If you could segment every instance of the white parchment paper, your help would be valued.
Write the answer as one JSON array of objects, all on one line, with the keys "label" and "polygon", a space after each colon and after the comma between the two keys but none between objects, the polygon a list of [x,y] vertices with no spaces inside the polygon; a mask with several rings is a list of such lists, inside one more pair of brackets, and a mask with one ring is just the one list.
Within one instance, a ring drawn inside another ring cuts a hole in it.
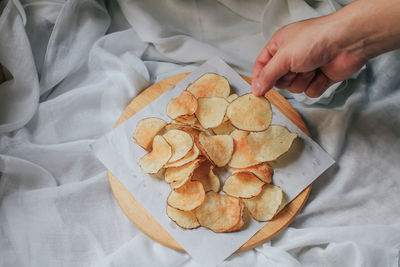
[{"label": "white parchment paper", "polygon": [[[179,227],[166,216],[166,200],[171,190],[169,185],[162,180],[142,172],[138,164],[140,158],[148,153],[136,144],[132,137],[138,122],[142,119],[148,117],[160,117],[169,123],[170,119],[166,115],[166,106],[171,99],[177,97],[188,85],[205,73],[212,72],[225,76],[229,81],[233,92],[242,95],[250,92],[250,85],[224,62],[218,58],[214,58],[205,63],[180,82],[172,89],[165,93],[117,128],[93,144],[92,148],[99,159],[170,234],[201,266],[216,266],[233,253],[266,224],[252,219],[246,228],[238,232],[230,233],[215,233],[202,227],[194,230],[184,230]],[[289,202],[294,198],[335,162],[321,147],[305,134],[278,110],[273,107],[273,118],[272,123],[286,126],[290,131],[299,133],[299,137],[296,141],[292,150],[277,161],[271,164],[275,171],[273,178],[273,183],[281,187],[286,194]],[[222,181],[226,178],[226,173],[220,177]]]}]

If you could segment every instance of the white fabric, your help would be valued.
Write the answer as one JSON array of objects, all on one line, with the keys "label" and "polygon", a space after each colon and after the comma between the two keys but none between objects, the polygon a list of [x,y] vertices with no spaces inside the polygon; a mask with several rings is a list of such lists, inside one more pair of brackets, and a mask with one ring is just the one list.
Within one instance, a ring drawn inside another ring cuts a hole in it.
[{"label": "white fabric", "polygon": [[[27,1],[8,0],[0,2],[0,132],[0,234],[0,266],[198,266],[187,255],[169,249],[153,241],[138,230],[124,215],[116,203],[109,187],[105,170],[89,149],[89,144],[111,130],[119,115],[132,98],[151,83],[176,73],[189,71],[210,57],[219,56],[241,73],[251,75],[253,61],[266,42],[262,30],[265,2],[252,0],[249,6],[235,1],[110,1],[105,4],[101,0]],[[329,105],[314,104],[310,106],[291,100],[306,122],[313,136],[338,163],[315,182],[307,204],[288,229],[270,242],[250,251],[229,257],[221,266],[398,266],[400,242],[400,130],[400,77],[400,51],[394,51],[372,60],[357,79],[349,81],[346,89],[336,93]]]}]

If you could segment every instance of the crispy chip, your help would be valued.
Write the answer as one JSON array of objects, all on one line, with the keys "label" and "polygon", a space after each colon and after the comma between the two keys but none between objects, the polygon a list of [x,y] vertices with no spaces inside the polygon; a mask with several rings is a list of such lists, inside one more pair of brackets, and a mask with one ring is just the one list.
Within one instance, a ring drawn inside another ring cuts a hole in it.
[{"label": "crispy chip", "polygon": [[198,168],[196,168],[191,179],[193,180],[191,181],[197,181],[201,182],[204,188],[205,192],[211,191],[218,192],[221,184],[219,178],[214,174],[213,170],[214,166],[208,161],[203,161]]},{"label": "crispy chip", "polygon": [[170,118],[174,119],[180,116],[186,115],[190,115],[194,114],[197,108],[197,101],[195,97],[190,93],[186,91],[183,91],[178,97],[173,99],[168,103],[167,108],[167,114]]},{"label": "crispy chip", "polygon": [[178,117],[174,120],[180,124],[182,124],[185,126],[189,126],[198,130],[203,131],[205,130],[201,125],[198,120],[196,116],[194,115],[183,115]]},{"label": "crispy chip", "polygon": [[226,99],[229,103],[230,103],[237,98],[238,98],[238,95],[234,93],[234,94],[229,95]]},{"label": "crispy chip", "polygon": [[297,133],[292,133],[285,127],[278,125],[271,125],[266,131],[260,132],[253,132],[248,135],[247,139],[250,151],[254,158],[260,162],[271,161],[278,159],[278,158],[289,150],[297,136]]},{"label": "crispy chip", "polygon": [[260,194],[252,198],[248,199],[244,199],[242,200],[245,204],[253,218],[259,221],[268,221],[272,219],[278,212],[282,202],[283,198],[283,193],[280,187],[269,184],[265,184]]},{"label": "crispy chip", "polygon": [[185,128],[183,130],[190,134],[194,140],[195,144],[199,149],[200,150],[200,154],[204,156],[208,161],[212,162],[212,161],[201,144],[199,140],[200,131],[197,130],[192,128]]},{"label": "crispy chip", "polygon": [[181,130],[169,130],[163,136],[168,143],[169,143],[172,148],[173,153],[170,159],[169,158],[169,162],[174,162],[184,157],[193,147],[194,142],[192,137],[186,132]]},{"label": "crispy chip", "polygon": [[170,158],[172,154],[172,150],[171,147],[165,139],[161,136],[158,135],[154,137],[152,147],[152,151],[141,158],[139,162],[139,165],[144,173],[154,174],[158,172],[167,162]]},{"label": "crispy chip", "polygon": [[270,125],[272,118],[272,111],[271,106],[268,100],[264,97],[257,97],[250,93],[241,96],[236,99],[229,104],[227,111],[227,116],[230,120],[233,126],[239,129],[249,131],[263,131],[267,129]]},{"label": "crispy chip", "polygon": [[195,209],[203,203],[205,197],[205,193],[203,187],[201,183],[197,181],[188,181],[182,186],[177,189],[173,190],[168,197],[167,202],[169,205],[180,210],[187,211]]},{"label": "crispy chip", "polygon": [[191,178],[195,169],[199,166],[202,160],[203,159],[199,158],[191,162],[190,162],[178,167],[171,167],[166,169],[164,176],[165,181],[169,184],[180,181],[184,180],[186,181]]},{"label": "crispy chip", "polygon": [[229,166],[233,168],[244,168],[258,164],[260,162],[254,159],[254,158],[251,154],[248,146],[247,137],[249,133],[241,130],[236,130],[231,133],[231,137],[233,138],[234,144],[234,150],[231,161],[229,162]]},{"label": "crispy chip", "polygon": [[147,150],[149,150],[154,138],[160,130],[164,128],[167,124],[165,121],[159,118],[154,118],[150,117],[152,118],[145,118],[138,122],[135,133],[134,133],[133,137],[138,145]]},{"label": "crispy chip", "polygon": [[193,83],[188,86],[186,90],[188,91],[197,98],[204,97],[218,97],[227,98],[230,93],[230,86],[228,80],[224,77],[214,73],[206,73],[198,79]]},{"label": "crispy chip", "polygon": [[200,227],[200,225],[193,211],[183,211],[172,207],[168,205],[167,204],[166,212],[168,217],[172,220],[179,226],[182,228],[187,229],[194,229]]},{"label": "crispy chip", "polygon": [[233,232],[241,230],[245,223],[244,219],[244,215],[245,205],[242,201],[240,201],[241,213],[239,222],[234,226],[225,232]]},{"label": "crispy chip", "polygon": [[286,206],[288,203],[287,194],[286,196],[285,192],[282,191],[283,197],[282,201],[278,210],[276,214],[277,214],[283,210]]},{"label": "crispy chip", "polygon": [[225,166],[230,160],[232,156],[234,146],[232,137],[228,135],[220,135],[210,136],[203,132],[199,133],[199,141],[205,152],[211,160],[216,166],[221,167]]},{"label": "crispy chip", "polygon": [[[165,132],[166,131],[173,130],[180,130],[184,131],[188,133],[192,136],[191,131],[201,131],[201,130],[188,124],[176,121],[171,123],[170,123],[164,127]],[[204,129],[203,127],[202,129]]]},{"label": "crispy chip", "polygon": [[164,168],[177,167],[181,166],[192,161],[193,161],[199,157],[200,153],[200,151],[194,143],[192,150],[189,151],[184,157],[179,160],[169,163],[165,164],[164,167]]},{"label": "crispy chip", "polygon": [[261,191],[264,184],[261,180],[251,173],[245,172],[241,172],[232,175],[226,180],[223,187],[223,191],[227,194],[233,196],[243,198],[250,198],[258,195]]},{"label": "crispy chip", "polygon": [[227,120],[223,122],[223,123],[216,127],[212,128],[213,132],[217,135],[228,135],[232,133],[235,129],[232,125],[229,120]]},{"label": "crispy chip", "polygon": [[271,183],[274,170],[265,162],[259,164],[245,168],[237,169],[233,171],[233,174],[241,172],[248,172],[252,173],[257,176],[260,180],[266,183]]},{"label": "crispy chip", "polygon": [[195,114],[201,125],[203,127],[206,129],[216,127],[222,123],[228,106],[228,102],[224,98],[216,97],[211,97],[207,98],[198,98],[198,107]]},{"label": "crispy chip", "polygon": [[180,123],[170,123],[168,124],[164,127],[165,131],[174,130],[181,130],[186,126]]},{"label": "crispy chip", "polygon": [[203,203],[195,210],[195,214],[201,226],[205,227],[217,233],[221,232],[225,232],[229,230],[238,224],[241,218],[241,208],[239,199],[231,196],[223,195],[210,191],[206,195]]}]

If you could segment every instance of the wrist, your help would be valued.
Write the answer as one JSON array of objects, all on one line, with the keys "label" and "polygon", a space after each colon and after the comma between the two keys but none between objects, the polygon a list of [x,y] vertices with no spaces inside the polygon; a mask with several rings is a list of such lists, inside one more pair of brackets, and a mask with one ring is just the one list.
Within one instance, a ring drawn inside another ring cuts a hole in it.
[{"label": "wrist", "polygon": [[400,6],[398,0],[389,0],[383,1],[378,4],[374,1],[366,0],[359,0],[328,16],[332,23],[333,32],[335,30],[333,45],[340,51],[344,51],[352,54],[366,61],[380,54],[400,47],[400,29],[398,26],[398,15],[400,11]]}]

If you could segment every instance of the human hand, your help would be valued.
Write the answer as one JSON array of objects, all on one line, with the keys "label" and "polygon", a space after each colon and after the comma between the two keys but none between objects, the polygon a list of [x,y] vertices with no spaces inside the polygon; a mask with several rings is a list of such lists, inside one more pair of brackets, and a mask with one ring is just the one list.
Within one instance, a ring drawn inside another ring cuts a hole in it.
[{"label": "human hand", "polygon": [[353,44],[347,38],[349,29],[345,29],[341,28],[340,22],[329,16],[325,16],[290,24],[279,29],[272,37],[258,56],[254,65],[253,73],[252,90],[255,95],[259,96],[263,95],[274,86],[283,89],[285,88],[294,93],[304,93],[310,97],[318,97],[332,84],[343,80],[349,77],[357,71],[367,62],[367,58],[361,49],[355,49]]}]

